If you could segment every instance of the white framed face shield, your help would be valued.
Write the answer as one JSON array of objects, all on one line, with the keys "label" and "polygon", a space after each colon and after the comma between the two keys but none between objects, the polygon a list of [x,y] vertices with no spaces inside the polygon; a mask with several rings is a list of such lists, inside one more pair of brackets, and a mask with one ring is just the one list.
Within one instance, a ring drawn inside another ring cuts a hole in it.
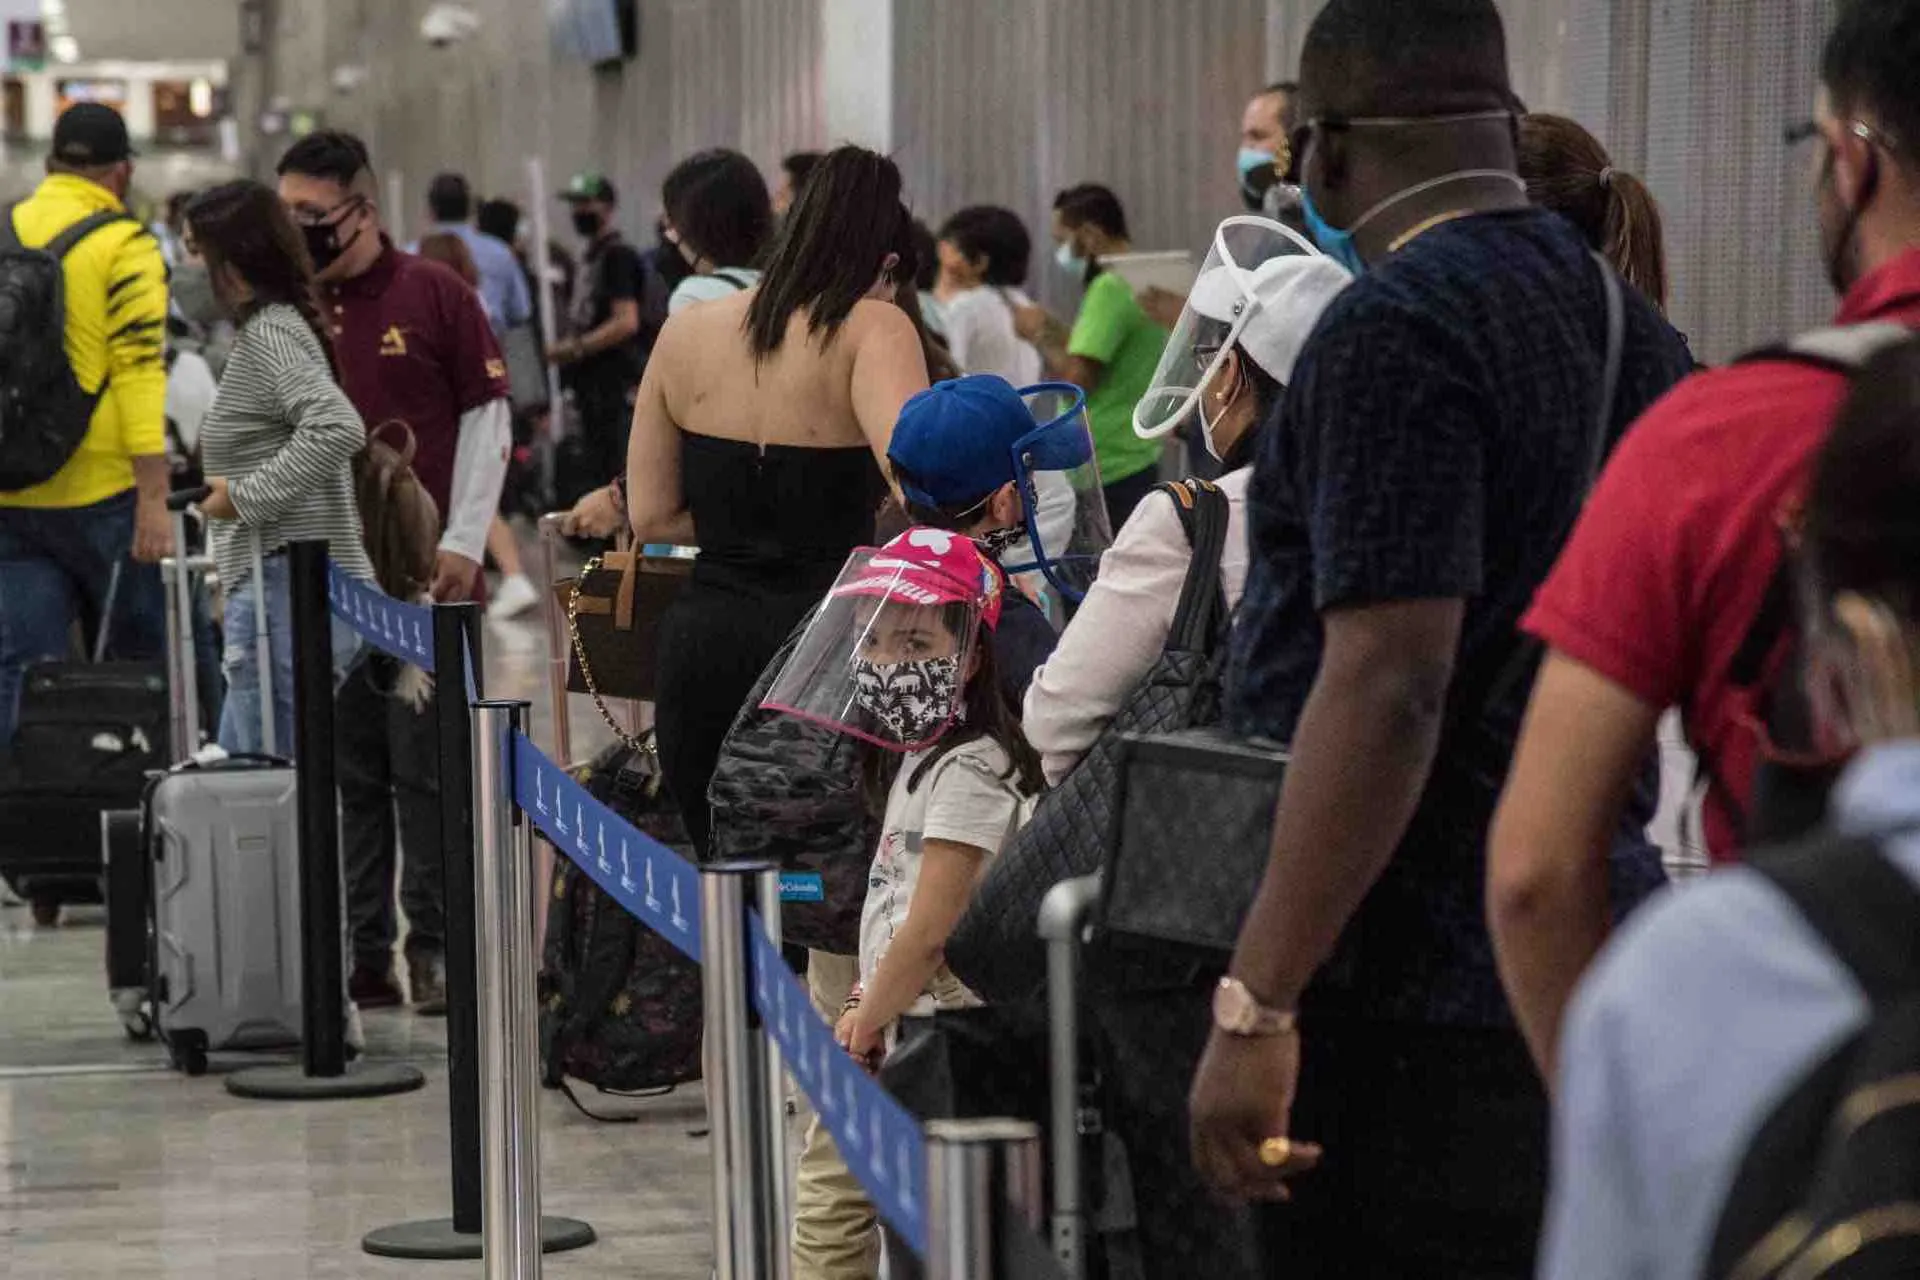
[{"label": "white framed face shield", "polygon": [[1322,257],[1310,240],[1283,224],[1264,217],[1243,214],[1221,222],[1180,317],[1170,335],[1149,388],[1135,406],[1133,424],[1136,435],[1153,440],[1169,434],[1194,415],[1207,388],[1262,307],[1255,276],[1267,263],[1283,257]]},{"label": "white framed face shield", "polygon": [[1006,549],[1001,558],[1002,568],[1011,576],[1038,573],[1064,598],[1077,604],[1090,587],[1112,535],[1082,389],[1070,383],[1042,383],[1019,391],[1034,419],[1035,428],[1011,447],[1014,471],[1024,506],[1025,537]]}]

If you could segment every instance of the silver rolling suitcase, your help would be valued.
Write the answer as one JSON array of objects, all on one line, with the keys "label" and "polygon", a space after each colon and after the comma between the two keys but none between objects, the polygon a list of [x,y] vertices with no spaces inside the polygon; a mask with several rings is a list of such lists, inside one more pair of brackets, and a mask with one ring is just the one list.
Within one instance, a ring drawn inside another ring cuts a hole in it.
[{"label": "silver rolling suitcase", "polygon": [[[302,1038],[297,772],[285,758],[274,756],[273,689],[264,592],[254,592],[266,754],[205,763],[188,760],[155,779],[147,794],[143,834],[152,872],[153,926],[152,1000],[154,1021],[177,1067],[194,1076],[205,1071],[209,1051],[289,1047]],[[190,691],[194,668],[189,649],[171,668]],[[263,581],[262,558],[257,538],[252,549],[254,582]],[[169,644],[191,643],[183,627]]]}]

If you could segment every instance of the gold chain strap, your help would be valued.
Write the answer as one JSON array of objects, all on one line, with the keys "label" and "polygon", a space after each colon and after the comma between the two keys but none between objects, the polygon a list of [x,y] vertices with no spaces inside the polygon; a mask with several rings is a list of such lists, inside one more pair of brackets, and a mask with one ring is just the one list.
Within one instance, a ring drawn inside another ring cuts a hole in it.
[{"label": "gold chain strap", "polygon": [[583,584],[589,575],[603,567],[603,556],[597,554],[585,564],[573,584],[569,597],[567,620],[573,651],[579,663],[584,683],[599,714],[610,730],[630,749],[649,754],[656,752],[652,739],[643,740],[629,733],[615,719],[598,689],[578,627],[578,605]]}]

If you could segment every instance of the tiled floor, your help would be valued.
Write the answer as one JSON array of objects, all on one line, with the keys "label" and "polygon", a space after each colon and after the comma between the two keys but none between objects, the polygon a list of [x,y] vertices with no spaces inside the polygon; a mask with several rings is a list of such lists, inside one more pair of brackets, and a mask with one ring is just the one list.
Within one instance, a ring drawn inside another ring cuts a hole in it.
[{"label": "tiled floor", "polygon": [[[9,1280],[192,1277],[196,1280],[289,1280],[293,1278],[478,1277],[480,1263],[386,1262],[363,1253],[360,1238],[375,1227],[448,1213],[448,1152],[443,1023],[395,1010],[366,1015],[371,1057],[415,1062],[429,1078],[425,1091],[382,1100],[287,1103],[242,1101],[228,1095],[215,1075],[193,1080],[167,1071],[161,1049],[127,1040],[106,998],[99,909],[74,911],[58,930],[36,930],[23,907],[0,908],[0,1276]],[[637,1106],[638,1124],[602,1124],[586,1119],[557,1094],[544,1094],[541,1114],[545,1209],[588,1220],[602,1237],[597,1245],[546,1262],[554,1277],[704,1277],[709,1273],[709,1167],[705,1141],[687,1133],[703,1116],[697,1089]],[[488,629],[488,692],[534,700],[537,737],[547,742],[545,632],[536,620]],[[577,744],[597,741],[594,713],[584,705],[573,715]],[[215,1061],[215,1072],[250,1060]]]}]

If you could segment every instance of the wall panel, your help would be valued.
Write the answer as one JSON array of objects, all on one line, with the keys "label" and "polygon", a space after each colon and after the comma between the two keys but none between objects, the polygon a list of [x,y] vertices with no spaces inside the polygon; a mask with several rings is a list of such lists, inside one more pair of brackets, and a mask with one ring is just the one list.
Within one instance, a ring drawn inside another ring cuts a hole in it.
[{"label": "wall panel", "polygon": [[[1315,0],[893,0],[890,47],[878,29],[873,66],[891,71],[891,120],[875,122],[877,135],[891,135],[916,210],[932,224],[967,202],[1002,202],[1026,216],[1039,241],[1034,285],[1055,303],[1070,301],[1071,285],[1044,264],[1049,197],[1072,181],[1104,180],[1122,195],[1141,247],[1199,246],[1217,219],[1238,209],[1231,164],[1239,111],[1253,86],[1293,75]],[[276,94],[366,134],[382,169],[400,171],[413,207],[434,171],[461,168],[486,192],[524,193],[526,156],[542,156],[555,183],[578,168],[601,168],[626,192],[623,221],[637,234],[653,219],[659,181],[675,158],[702,147],[727,144],[745,150],[770,173],[786,151],[826,144],[823,17],[837,0],[641,0],[642,55],[618,69],[601,73],[554,57],[542,0],[467,0],[484,18],[477,38],[450,50],[427,49],[416,33],[428,0],[281,0],[272,74]],[[1767,337],[1815,322],[1832,307],[1816,249],[1807,165],[1779,146],[1780,125],[1808,112],[1818,52],[1835,0],[1503,0],[1516,89],[1534,109],[1567,111],[1597,131],[1621,164],[1644,173],[1667,213],[1676,319],[1705,358],[1721,359]],[[334,92],[332,68],[358,64],[370,75],[352,95]]]}]

